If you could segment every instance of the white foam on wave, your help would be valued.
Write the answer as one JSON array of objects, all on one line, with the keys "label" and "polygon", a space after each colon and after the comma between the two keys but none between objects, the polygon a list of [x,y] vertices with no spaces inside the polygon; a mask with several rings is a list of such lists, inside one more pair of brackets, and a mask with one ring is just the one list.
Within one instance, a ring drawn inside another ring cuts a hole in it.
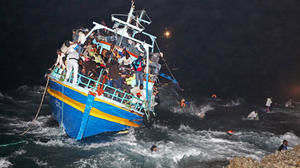
[{"label": "white foam on wave", "polygon": [[294,134],[290,132],[285,133],[284,135],[280,136],[280,139],[281,141],[285,139],[286,140],[288,141],[290,146],[294,146],[295,145],[300,144],[300,137],[298,137]]},{"label": "white foam on wave", "polygon": [[7,95],[0,92],[0,100],[6,100],[4,99],[13,100],[13,98],[12,97]]},{"label": "white foam on wave", "polygon": [[13,132],[18,134],[21,133],[30,127],[31,128],[28,132],[27,134],[39,135],[44,136],[61,136],[65,134],[65,133],[61,128],[57,127],[49,127],[44,124],[53,119],[51,115],[46,115],[44,116],[39,116],[37,120],[31,121],[24,121],[21,119],[16,117],[14,118],[6,118],[4,119],[9,121],[8,126],[12,128]]},{"label": "white foam on wave", "polygon": [[0,168],[5,168],[10,167],[13,165],[9,160],[8,162],[7,158],[3,157],[0,157]]},{"label": "white foam on wave", "polygon": [[[113,167],[124,167],[125,164],[128,167],[180,167],[178,163],[186,159],[193,159],[199,162],[199,161],[222,160],[237,156],[249,156],[258,159],[260,158],[268,152],[258,146],[250,141],[241,141],[237,138],[230,137],[225,132],[217,131],[197,131],[189,127],[190,126],[181,125],[179,129],[172,130],[160,125],[155,125],[153,129],[157,129],[167,136],[166,138],[153,142],[143,138],[141,139],[137,139],[135,133],[129,134],[123,136],[117,137],[111,142],[102,143],[98,144],[94,143],[86,146],[81,146],[85,149],[91,149],[98,148],[98,150],[103,151],[96,155],[88,158],[82,158],[75,163],[75,166],[81,165],[83,167],[110,167],[105,164],[107,164]],[[149,149],[154,143],[158,146],[158,152],[151,153]],[[244,136],[244,133],[237,133],[237,136]]]},{"label": "white foam on wave", "polygon": [[22,85],[21,87],[20,85],[17,89],[17,91],[21,92],[25,92],[38,93],[42,93],[44,91],[45,87],[43,86],[35,86],[31,87],[27,85]]},{"label": "white foam on wave", "polygon": [[229,102],[225,103],[224,107],[233,107],[240,106],[242,101],[242,99],[240,98],[238,98],[234,100],[230,100]]},{"label": "white foam on wave", "polygon": [[199,106],[195,104],[192,101],[187,107],[183,108],[182,108],[178,106],[176,106],[172,108],[171,109],[172,112],[180,114],[188,114],[196,116],[200,118],[204,118],[207,112],[213,110],[215,109],[213,108],[211,104],[207,104]]},{"label": "white foam on wave", "polygon": [[19,156],[20,155],[21,155],[25,154],[27,151],[23,149],[20,149],[16,151],[12,154]]}]

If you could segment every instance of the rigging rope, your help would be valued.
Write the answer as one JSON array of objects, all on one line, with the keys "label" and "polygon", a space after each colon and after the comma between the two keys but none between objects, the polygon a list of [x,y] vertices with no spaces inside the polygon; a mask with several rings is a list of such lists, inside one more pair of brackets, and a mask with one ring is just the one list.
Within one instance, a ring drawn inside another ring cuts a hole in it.
[{"label": "rigging rope", "polygon": [[[166,62],[166,61],[162,56],[162,59],[164,62],[167,68],[173,79],[175,79],[175,78],[169,67]],[[155,39],[155,43],[159,52],[161,52],[161,51],[156,40]]]},{"label": "rigging rope", "polygon": [[[47,87],[48,89],[49,79],[50,78],[48,75],[47,80],[47,81],[44,91],[40,104],[36,114],[34,118],[31,122],[35,121],[37,119],[41,109],[44,99],[44,96],[45,98]],[[19,135],[25,135],[32,127],[32,125],[30,126],[22,133]]]},{"label": "rigging rope", "polygon": [[0,147],[5,147],[19,144],[23,143],[27,143],[26,142],[25,140],[21,140],[21,141],[11,143],[5,144],[1,144]]}]

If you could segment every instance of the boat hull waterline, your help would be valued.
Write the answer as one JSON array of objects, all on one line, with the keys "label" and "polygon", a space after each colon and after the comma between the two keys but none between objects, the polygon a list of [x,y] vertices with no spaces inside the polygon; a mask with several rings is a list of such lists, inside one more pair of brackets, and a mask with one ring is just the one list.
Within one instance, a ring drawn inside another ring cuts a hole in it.
[{"label": "boat hull waterline", "polygon": [[103,98],[86,93],[77,89],[70,84],[66,84],[62,82],[58,81],[54,79],[50,79],[49,87],[47,90],[49,94],[49,100],[52,108],[52,112],[54,119],[64,127],[65,131],[69,136],[78,140],[91,136],[99,134],[106,132],[114,132],[121,131],[127,129],[131,127],[139,127],[143,122],[143,114],[128,110],[115,104],[109,102],[109,100],[103,100]]}]

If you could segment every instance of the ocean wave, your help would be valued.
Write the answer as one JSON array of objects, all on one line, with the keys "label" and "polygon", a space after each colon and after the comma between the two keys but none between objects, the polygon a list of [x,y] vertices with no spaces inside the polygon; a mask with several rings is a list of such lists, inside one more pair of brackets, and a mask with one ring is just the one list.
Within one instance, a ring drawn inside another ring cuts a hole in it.
[{"label": "ocean wave", "polygon": [[199,117],[200,118],[204,118],[207,112],[213,110],[214,110],[214,108],[211,104],[207,104],[199,106],[195,104],[192,101],[187,107],[183,108],[182,108],[178,106],[173,106],[171,109],[172,112],[174,113],[183,114],[187,114]]},{"label": "ocean wave", "polygon": [[44,91],[45,87],[43,86],[33,86],[31,87],[27,85],[21,85],[23,86],[19,86],[16,90],[16,91],[21,92],[28,94],[42,94]]},{"label": "ocean wave", "polygon": [[7,168],[12,166],[13,164],[9,161],[8,160],[8,159],[4,157],[0,157],[0,168]]},{"label": "ocean wave", "polygon": [[20,149],[16,151],[13,153],[13,155],[18,156],[25,154],[27,151],[23,149]]},{"label": "ocean wave", "polygon": [[[165,138],[157,141],[150,141],[145,138],[137,138],[136,132],[115,138],[112,142],[85,144],[87,145],[80,145],[84,150],[97,148],[100,152],[96,155],[85,158],[81,158],[75,162],[73,166],[78,167],[121,167],[138,167],[180,167],[185,160],[191,160],[195,162],[204,162],[218,160],[222,160],[236,156],[249,156],[258,159],[268,152],[247,141],[240,141],[228,135],[224,132],[218,131],[198,131],[193,129],[188,126],[182,125],[177,129],[167,129],[165,126],[155,125],[152,131],[161,131]],[[157,145],[159,151],[151,153],[150,148],[153,144]],[[237,134],[237,136],[243,136],[243,134]]]},{"label": "ocean wave", "polygon": [[245,100],[241,98],[238,98],[234,100],[231,100],[223,105],[225,106],[223,107],[234,107],[239,106],[243,103],[242,102],[246,101]]},{"label": "ocean wave", "polygon": [[286,140],[288,141],[290,146],[294,146],[300,143],[300,137],[296,136],[294,133],[290,132],[286,132],[286,133],[280,136],[279,138],[281,141],[285,139]]},{"label": "ocean wave", "polygon": [[13,98],[12,97],[7,95],[0,92],[0,100],[5,100],[5,99],[9,100],[13,100]]}]

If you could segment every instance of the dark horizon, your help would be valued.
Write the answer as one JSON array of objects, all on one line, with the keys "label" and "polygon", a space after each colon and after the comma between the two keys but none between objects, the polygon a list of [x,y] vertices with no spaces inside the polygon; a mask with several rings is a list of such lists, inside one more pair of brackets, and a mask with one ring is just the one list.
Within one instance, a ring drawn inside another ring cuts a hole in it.
[{"label": "dark horizon", "polygon": [[[218,0],[208,1],[173,1],[169,0],[141,1],[135,0],[136,9],[145,9],[152,20],[152,24],[146,27],[146,31],[158,37],[158,42],[166,60],[174,71],[175,75],[187,94],[209,95],[215,93],[221,97],[245,97],[251,99],[259,97],[272,96],[278,99],[285,99],[289,97],[300,98],[300,78],[298,74],[300,70],[300,39],[300,23],[296,21],[300,18],[299,2],[295,0],[266,2],[257,0],[245,2],[239,1],[222,1]],[[113,0],[108,2],[90,1],[27,1],[10,1],[2,2],[1,13],[3,20],[1,28],[1,50],[2,60],[0,64],[3,79],[1,83],[1,91],[16,88],[21,85],[44,85],[43,77],[47,70],[54,62],[56,58],[56,50],[66,40],[71,39],[71,32],[73,28],[84,27],[92,28],[92,21],[100,22],[103,20],[111,27],[110,15],[115,13],[126,14],[130,7],[130,1]],[[165,39],[162,34],[167,29],[171,31],[171,38]]]}]

